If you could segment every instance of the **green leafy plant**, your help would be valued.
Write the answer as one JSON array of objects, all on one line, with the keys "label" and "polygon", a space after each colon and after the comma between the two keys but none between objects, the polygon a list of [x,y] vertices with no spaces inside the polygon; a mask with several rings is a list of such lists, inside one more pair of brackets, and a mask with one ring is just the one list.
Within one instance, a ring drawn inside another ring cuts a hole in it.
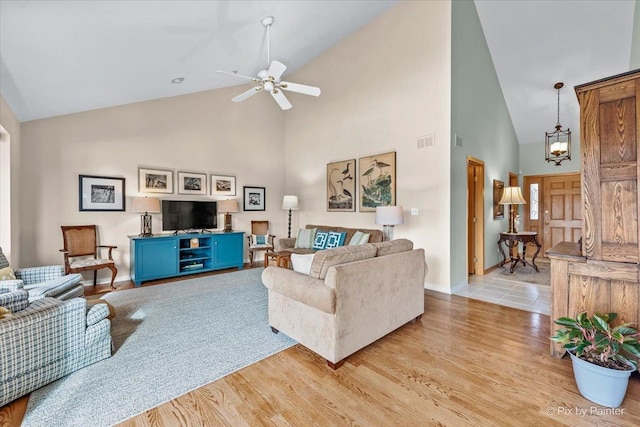
[{"label": "green leafy plant", "polygon": [[557,342],[562,343],[564,348],[585,361],[609,368],[621,370],[630,370],[629,363],[637,369],[637,361],[632,357],[640,357],[640,334],[637,329],[633,327],[631,323],[625,323],[614,327],[610,323],[617,318],[617,313],[598,314],[588,317],[586,312],[580,312],[575,319],[564,317],[558,319],[554,322],[563,327],[556,332],[552,339]]}]

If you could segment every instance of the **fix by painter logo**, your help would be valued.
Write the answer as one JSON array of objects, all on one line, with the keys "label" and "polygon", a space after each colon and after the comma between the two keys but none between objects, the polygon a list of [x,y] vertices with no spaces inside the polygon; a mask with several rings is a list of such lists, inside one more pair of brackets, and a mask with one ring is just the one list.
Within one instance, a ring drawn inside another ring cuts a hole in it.
[{"label": "fix by painter logo", "polygon": [[584,417],[590,415],[598,416],[609,415],[619,416],[624,415],[624,408],[611,408],[595,406],[585,407],[579,407],[575,406],[571,407],[567,406],[556,406],[550,405],[546,407],[546,413],[550,415],[569,416],[575,416]]}]

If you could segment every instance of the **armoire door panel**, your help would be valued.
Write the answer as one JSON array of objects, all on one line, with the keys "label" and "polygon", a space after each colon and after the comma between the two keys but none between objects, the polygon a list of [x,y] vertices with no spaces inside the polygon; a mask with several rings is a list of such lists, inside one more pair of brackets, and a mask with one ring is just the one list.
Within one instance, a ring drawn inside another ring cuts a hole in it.
[{"label": "armoire door panel", "polygon": [[606,142],[600,144],[600,163],[604,165],[613,163],[628,162],[635,161],[637,157],[636,138],[636,124],[635,97],[630,97],[600,104],[599,114],[600,124],[600,136],[601,142]]}]

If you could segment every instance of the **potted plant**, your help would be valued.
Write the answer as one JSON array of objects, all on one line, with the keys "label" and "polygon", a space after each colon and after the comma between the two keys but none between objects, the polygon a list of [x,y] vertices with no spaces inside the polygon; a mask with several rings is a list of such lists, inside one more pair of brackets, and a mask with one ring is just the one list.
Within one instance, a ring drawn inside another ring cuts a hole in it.
[{"label": "potted plant", "polygon": [[555,320],[556,324],[562,326],[551,339],[562,344],[564,348],[568,351],[572,359],[574,375],[580,393],[586,398],[593,402],[604,406],[617,408],[621,404],[624,398],[631,373],[637,369],[637,362],[634,358],[640,357],[640,332],[629,323],[612,326],[612,322],[617,318],[617,313],[598,314],[588,317],[586,312],[581,312],[575,319],[564,317]]}]

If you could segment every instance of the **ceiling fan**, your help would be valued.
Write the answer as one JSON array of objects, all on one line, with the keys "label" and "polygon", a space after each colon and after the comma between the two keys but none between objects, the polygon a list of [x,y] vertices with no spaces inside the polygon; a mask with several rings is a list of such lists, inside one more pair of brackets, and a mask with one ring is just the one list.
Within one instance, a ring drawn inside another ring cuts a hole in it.
[{"label": "ceiling fan", "polygon": [[287,110],[293,107],[285,96],[282,91],[283,90],[314,96],[319,96],[321,92],[320,88],[291,82],[281,81],[281,78],[287,68],[284,64],[275,60],[270,62],[270,28],[274,21],[274,17],[270,16],[262,19],[261,23],[267,28],[267,61],[268,69],[261,70],[257,73],[257,77],[251,77],[238,74],[235,72],[229,72],[220,70],[216,70],[217,73],[228,74],[255,82],[257,85],[232,99],[233,102],[241,102],[262,91],[268,92],[283,110]]}]

